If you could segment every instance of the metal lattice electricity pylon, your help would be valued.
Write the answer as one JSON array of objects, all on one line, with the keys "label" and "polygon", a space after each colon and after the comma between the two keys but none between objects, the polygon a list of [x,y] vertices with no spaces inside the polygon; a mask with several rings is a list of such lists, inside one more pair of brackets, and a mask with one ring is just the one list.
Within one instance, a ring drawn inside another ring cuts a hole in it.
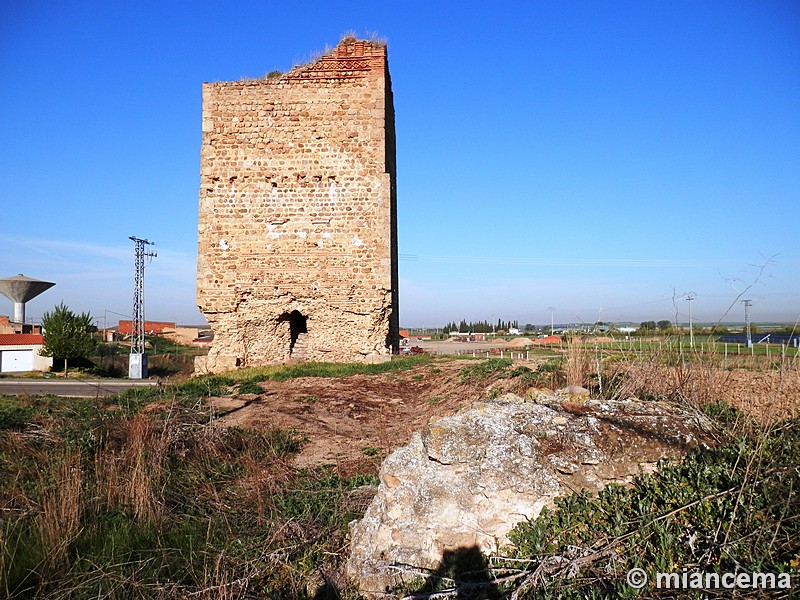
[{"label": "metal lattice electricity pylon", "polygon": [[152,258],[158,256],[153,252],[145,252],[145,245],[156,245],[148,240],[131,236],[128,238],[135,242],[135,276],[133,302],[133,310],[131,354],[138,354],[143,355],[145,352],[145,327],[144,304],[144,280],[145,258]]}]

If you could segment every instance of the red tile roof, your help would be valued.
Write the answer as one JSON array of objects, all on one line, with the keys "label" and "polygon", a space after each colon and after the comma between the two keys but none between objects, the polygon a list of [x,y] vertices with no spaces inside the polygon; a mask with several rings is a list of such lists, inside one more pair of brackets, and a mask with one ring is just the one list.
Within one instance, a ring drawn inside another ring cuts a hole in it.
[{"label": "red tile roof", "polygon": [[552,335],[545,336],[547,337],[534,339],[533,341],[533,345],[542,345],[559,344],[563,341],[560,337]]},{"label": "red tile roof", "polygon": [[[144,329],[146,333],[155,334],[160,334],[166,329],[173,329],[177,326],[175,322],[145,321],[144,324]],[[133,324],[131,320],[120,320],[118,326],[118,332],[125,335],[133,333]]]},{"label": "red tile roof", "polygon": [[19,345],[43,345],[44,342],[43,335],[39,334],[0,334],[0,346]]}]

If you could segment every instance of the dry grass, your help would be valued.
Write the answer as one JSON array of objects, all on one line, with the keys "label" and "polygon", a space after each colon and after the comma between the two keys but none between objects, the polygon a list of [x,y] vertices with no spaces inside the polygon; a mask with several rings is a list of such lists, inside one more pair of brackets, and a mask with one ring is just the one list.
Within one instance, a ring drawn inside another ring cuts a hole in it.
[{"label": "dry grass", "polygon": [[567,345],[563,368],[567,386],[576,386],[583,387],[588,385],[589,378],[592,372],[592,355],[591,350],[587,345],[574,341]]},{"label": "dry grass", "polygon": [[291,432],[260,432],[215,426],[201,408],[180,408],[170,403],[151,405],[130,416],[91,402],[51,406],[39,405],[43,412],[25,412],[36,422],[17,429],[0,428],[0,596],[16,598],[242,598],[256,590],[256,597],[305,598],[305,585],[315,565],[334,560],[341,550],[347,523],[358,514],[349,501],[349,492],[366,481],[345,479],[328,470],[296,472],[289,465],[292,454],[298,451],[299,439]]},{"label": "dry grass", "polygon": [[122,507],[130,510],[136,519],[145,522],[157,522],[162,515],[164,509],[162,490],[166,471],[165,458],[168,454],[168,436],[170,430],[168,426],[159,426],[150,415],[139,413],[132,418],[120,448],[115,448],[108,444],[94,455],[96,484],[99,496],[106,507]]},{"label": "dry grass", "polygon": [[675,352],[666,355],[658,352],[638,353],[616,353],[604,358],[603,377],[607,386],[605,395],[620,398],[634,397],[666,400],[687,404],[697,408],[722,401],[742,411],[763,425],[800,415],[800,363],[797,358],[779,355],[775,358],[739,356],[726,357],[723,353],[708,350]]},{"label": "dry grass", "polygon": [[45,553],[44,557],[50,569],[58,569],[66,565],[68,548],[78,535],[81,527],[82,495],[82,487],[83,481],[80,451],[66,447],[58,460],[40,475],[39,484],[41,491],[39,498],[39,510],[35,519],[35,527]]},{"label": "dry grass", "polygon": [[726,383],[729,372],[721,368],[717,361],[690,355],[672,363],[665,362],[660,355],[653,353],[641,354],[621,360],[613,359],[606,364],[607,379],[615,381],[614,395],[618,397],[659,397],[671,400],[688,402],[696,406],[713,401],[718,398]]}]

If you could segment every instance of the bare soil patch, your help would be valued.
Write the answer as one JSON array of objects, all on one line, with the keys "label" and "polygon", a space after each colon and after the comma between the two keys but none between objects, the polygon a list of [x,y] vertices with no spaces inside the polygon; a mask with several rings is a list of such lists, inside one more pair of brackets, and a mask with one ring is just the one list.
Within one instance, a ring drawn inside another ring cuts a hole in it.
[{"label": "bare soil patch", "polygon": [[412,432],[425,426],[432,417],[449,415],[485,395],[488,381],[461,382],[459,370],[472,360],[440,361],[396,374],[360,375],[338,378],[305,377],[282,381],[266,381],[259,383],[264,393],[233,398],[217,398],[212,401],[216,410],[223,414],[220,420],[226,425],[256,428],[293,429],[307,438],[295,460],[296,467],[309,467],[322,464],[334,464],[343,472],[371,470],[376,472],[381,461],[393,450],[407,443]]}]

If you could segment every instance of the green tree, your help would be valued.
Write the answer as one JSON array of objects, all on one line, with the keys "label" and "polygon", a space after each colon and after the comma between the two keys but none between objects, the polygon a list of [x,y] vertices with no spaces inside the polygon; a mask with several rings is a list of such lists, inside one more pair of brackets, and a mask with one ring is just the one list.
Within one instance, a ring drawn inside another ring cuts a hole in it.
[{"label": "green tree", "polygon": [[657,324],[653,321],[645,321],[640,324],[639,329],[651,331],[656,329],[657,328]]},{"label": "green tree", "polygon": [[662,331],[666,331],[670,329],[671,329],[672,325],[671,321],[667,320],[660,320],[657,324],[657,328]]},{"label": "green tree", "polygon": [[92,323],[92,318],[89,313],[75,314],[62,303],[55,307],[54,312],[46,312],[42,318],[42,326],[44,338],[44,347],[41,354],[63,361],[65,374],[68,370],[68,360],[88,357],[95,348],[97,341],[92,334],[95,329]]}]

